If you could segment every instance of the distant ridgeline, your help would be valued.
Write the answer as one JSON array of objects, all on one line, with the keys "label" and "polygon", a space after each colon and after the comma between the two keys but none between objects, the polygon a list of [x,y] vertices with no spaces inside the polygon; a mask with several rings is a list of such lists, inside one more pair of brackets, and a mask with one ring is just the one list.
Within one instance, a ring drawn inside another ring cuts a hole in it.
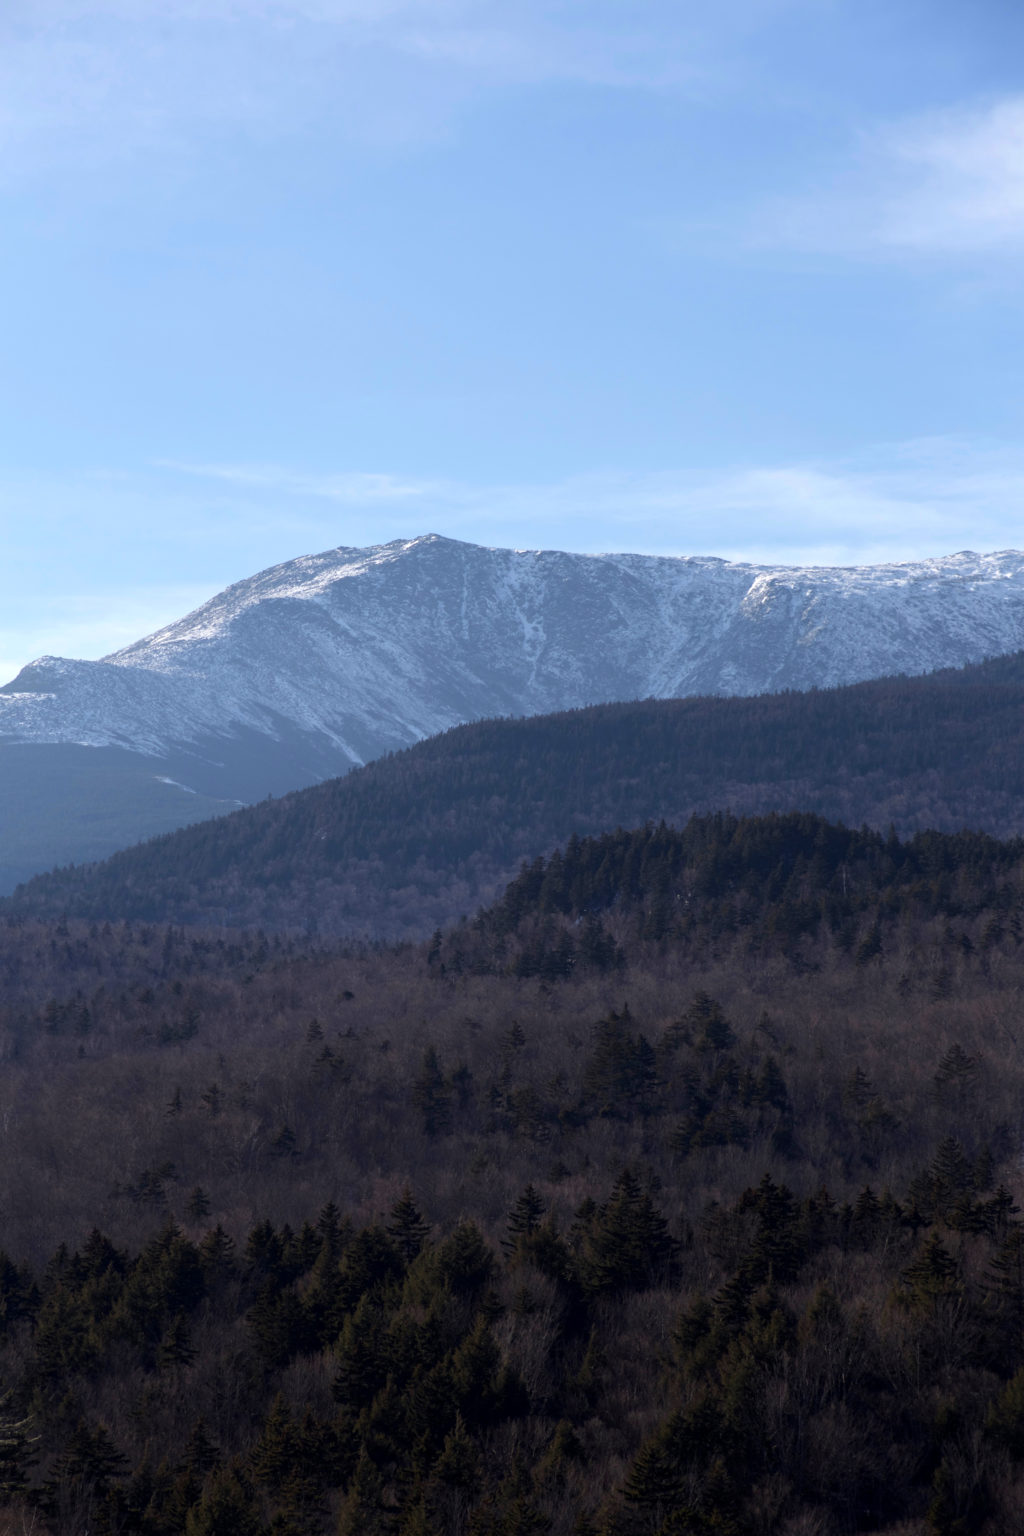
[{"label": "distant ridgeline", "polygon": [[825,691],[732,699],[690,699],[617,704],[522,720],[495,720],[459,727],[327,783],[153,840],[93,866],[73,867],[27,882],[0,910],[33,915],[121,918],[381,937],[422,936],[494,899],[521,863],[578,837],[661,820],[683,826],[692,815],[726,809],[739,814],[801,811],[906,837],[929,828],[953,833],[966,825],[1004,838],[1024,834],[1024,652],[970,667],[916,678],[896,678]]}]

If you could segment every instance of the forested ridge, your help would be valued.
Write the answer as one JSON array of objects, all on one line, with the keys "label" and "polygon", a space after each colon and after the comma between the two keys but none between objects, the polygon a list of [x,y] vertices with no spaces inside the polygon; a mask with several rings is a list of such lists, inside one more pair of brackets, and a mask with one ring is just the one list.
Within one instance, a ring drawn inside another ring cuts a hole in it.
[{"label": "forested ridge", "polygon": [[0,929],[2,1417],[0,1476],[11,1531],[152,1536],[318,1536],[322,1533],[597,1536],[846,1536],[1000,1536],[1024,1521],[1024,1241],[1020,1103],[1024,1102],[1024,846],[973,833],[898,836],[798,816],[718,816],[579,839],[527,864],[496,904],[419,944],[355,946],[282,936],[8,915]]},{"label": "forested ridge", "polygon": [[97,865],[68,869],[28,882],[0,911],[227,926],[417,938],[494,898],[523,859],[550,852],[570,838],[663,819],[680,826],[693,814],[728,808],[739,814],[800,810],[905,836],[928,829],[953,832],[966,825],[1002,837],[1024,834],[1024,653],[926,677],[888,679],[834,690],[743,699],[690,699],[603,706],[567,714],[466,725],[328,783],[154,840]]}]

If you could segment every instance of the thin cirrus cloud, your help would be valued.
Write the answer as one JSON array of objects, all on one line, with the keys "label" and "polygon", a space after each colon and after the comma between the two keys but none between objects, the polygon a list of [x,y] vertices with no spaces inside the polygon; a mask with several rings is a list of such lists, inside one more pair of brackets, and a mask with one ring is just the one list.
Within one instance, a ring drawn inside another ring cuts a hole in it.
[{"label": "thin cirrus cloud", "polygon": [[283,495],[321,498],[356,505],[397,502],[435,493],[442,489],[441,482],[414,480],[385,473],[353,472],[321,475],[288,470],[270,465],[248,464],[192,464],[171,460],[160,460],[154,467],[257,491],[272,491]]},{"label": "thin cirrus cloud", "polygon": [[[573,81],[594,85],[657,88],[709,77],[722,67],[720,55],[739,45],[728,37],[743,15],[760,9],[752,0],[727,0],[717,29],[701,21],[697,6],[667,9],[656,0],[640,0],[625,13],[615,5],[594,5],[582,13],[547,0],[530,0],[512,9],[499,0],[151,0],[31,0],[15,17],[0,18],[0,167],[9,175],[55,164],[122,161],[159,151],[184,155],[208,149],[211,133],[261,138],[289,135],[326,122],[353,141],[396,142],[433,138],[448,131],[454,115],[480,92],[496,85]],[[772,0],[776,9],[802,0]]]},{"label": "thin cirrus cloud", "polygon": [[590,550],[617,548],[664,554],[708,554],[774,564],[857,564],[950,553],[967,546],[989,551],[1019,543],[1019,508],[1024,498],[1024,456],[1010,449],[937,439],[881,447],[857,461],[746,467],[702,475],[680,472],[587,474],[548,483],[483,485],[380,474],[307,473],[271,466],[165,465],[167,469],[217,481],[263,503],[276,504],[286,526],[289,503],[304,510],[306,532],[334,527],[332,511],[319,523],[314,510],[318,501],[341,509],[354,541],[379,542],[434,530],[479,541]]},{"label": "thin cirrus cloud", "polygon": [[815,14],[832,0],[718,0],[713,9],[700,0],[592,0],[585,5],[552,0],[351,0],[86,0],[25,0],[15,14],[0,13],[0,178],[10,181],[52,170],[108,170],[158,156],[174,168],[204,163],[222,139],[241,146],[309,136],[333,149],[412,149],[457,138],[463,114],[489,95],[520,87],[560,85],[671,94],[698,102],[752,91],[762,72],[757,44],[781,18]]},{"label": "thin cirrus cloud", "polygon": [[762,205],[754,221],[753,243],[867,257],[957,257],[1019,253],[1024,243],[1024,94],[989,102],[920,115],[867,132],[862,136],[855,165],[838,174],[831,184]]},{"label": "thin cirrus cloud", "polygon": [[[165,464],[97,486],[86,517],[61,535],[62,564],[47,580],[43,603],[12,570],[0,570],[0,683],[41,653],[98,658],[170,623],[227,585],[287,559],[342,545],[359,547],[432,532],[493,546],[713,556],[774,567],[860,565],[943,556],[967,548],[983,552],[1019,547],[1024,487],[1024,452],[947,438],[881,446],[855,460],[743,466],[700,475],[684,472],[586,474],[549,482],[476,484],[378,472],[320,472],[268,465]],[[108,544],[125,550],[125,567],[98,593],[75,593],[75,570],[87,568],[100,521]],[[159,529],[163,584],[152,584],[150,546],[132,547],[142,526]],[[58,484],[21,490],[37,512],[67,499]],[[198,498],[181,492],[183,480],[210,488]]]}]

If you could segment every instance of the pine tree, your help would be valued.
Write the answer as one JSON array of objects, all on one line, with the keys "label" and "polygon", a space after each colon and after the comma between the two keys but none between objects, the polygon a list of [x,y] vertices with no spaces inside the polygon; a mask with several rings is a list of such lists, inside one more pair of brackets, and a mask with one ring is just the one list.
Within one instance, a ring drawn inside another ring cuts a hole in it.
[{"label": "pine tree", "polygon": [[387,1231],[407,1264],[411,1262],[421,1251],[429,1234],[429,1225],[423,1218],[413,1201],[411,1191],[408,1184],[389,1212]]},{"label": "pine tree", "polygon": [[954,1042],[945,1053],[940,1061],[933,1080],[936,1096],[940,1102],[963,1107],[966,1097],[976,1081],[978,1072],[978,1063],[976,1058],[969,1055],[958,1042]]},{"label": "pine tree", "polygon": [[191,1224],[197,1224],[207,1217],[212,1209],[210,1200],[203,1187],[196,1185],[192,1191],[186,1205],[186,1214]]},{"label": "pine tree", "polygon": [[249,1456],[249,1464],[256,1482],[262,1487],[273,1492],[279,1491],[294,1468],[296,1456],[296,1434],[292,1415],[284,1397],[278,1393],[265,1420],[260,1435]]},{"label": "pine tree", "polygon": [[205,1419],[201,1416],[194,1424],[187,1440],[179,1469],[200,1480],[211,1470],[220,1465],[220,1452],[209,1437]]},{"label": "pine tree", "polygon": [[252,1492],[244,1483],[238,1471],[229,1467],[213,1473],[206,1483],[199,1501],[189,1510],[185,1525],[185,1536],[260,1536],[261,1525]]},{"label": "pine tree", "polygon": [[220,1223],[205,1235],[198,1246],[199,1261],[207,1288],[212,1289],[230,1279],[236,1273],[235,1248],[234,1241]]},{"label": "pine tree", "polygon": [[928,1309],[941,1298],[960,1294],[963,1288],[957,1263],[943,1243],[938,1232],[933,1232],[910,1264],[906,1266],[901,1275],[902,1299],[914,1310]]},{"label": "pine tree", "polygon": [[471,1493],[479,1487],[480,1461],[478,1453],[461,1414],[457,1414],[454,1428],[446,1435],[442,1449],[433,1468],[433,1477],[449,1487]]},{"label": "pine tree", "polygon": [[637,1455],[622,1489],[622,1497],[629,1503],[649,1512],[653,1518],[652,1523],[658,1523],[682,1503],[684,1494],[683,1473],[676,1446],[679,1434],[678,1422],[673,1419],[652,1437]]},{"label": "pine tree", "polygon": [[688,1043],[701,1052],[717,1052],[731,1049],[736,1043],[735,1033],[725,1016],[720,1004],[706,992],[700,991],[695,995],[691,1004],[679,1020],[669,1027],[664,1038],[665,1045],[672,1050]]},{"label": "pine tree", "polygon": [[189,1366],[196,1359],[197,1351],[191,1342],[185,1313],[179,1311],[174,1316],[164,1333],[157,1350],[157,1364],[159,1369]]},{"label": "pine tree", "polygon": [[370,1404],[387,1379],[389,1363],[385,1347],[385,1321],[380,1309],[368,1295],[363,1295],[353,1313],[346,1318],[335,1348],[337,1367],[332,1389],[335,1401],[358,1412]]},{"label": "pine tree", "polygon": [[73,1433],[66,1449],[55,1465],[41,1491],[40,1503],[46,1512],[56,1517],[68,1502],[100,1521],[102,1508],[111,1490],[111,1481],[124,1475],[127,1459],[118,1451],[105,1427],[99,1424],[93,1431],[82,1418]]},{"label": "pine tree", "polygon": [[420,1071],[413,1085],[411,1096],[413,1106],[419,1110],[423,1118],[424,1134],[432,1138],[450,1133],[452,1126],[451,1094],[446,1084],[435,1049],[431,1046],[424,1053]]},{"label": "pine tree", "polygon": [[324,1248],[330,1256],[336,1258],[341,1252],[351,1229],[351,1224],[342,1218],[340,1211],[333,1201],[329,1201],[319,1213],[316,1225]]},{"label": "pine tree", "polygon": [[632,1172],[626,1168],[618,1179],[607,1204],[599,1210],[585,1244],[583,1259],[584,1282],[592,1291],[610,1291],[647,1285],[666,1274],[676,1248],[663,1218]]},{"label": "pine tree", "polygon": [[507,1236],[502,1242],[502,1247],[506,1254],[511,1254],[516,1251],[522,1239],[531,1236],[538,1228],[547,1208],[543,1200],[531,1182],[526,1186],[509,1215],[506,1227]]},{"label": "pine tree", "polygon": [[392,1528],[390,1516],[392,1512],[386,1500],[386,1487],[384,1479],[363,1445],[360,1452],[339,1517],[338,1536],[382,1536]]}]

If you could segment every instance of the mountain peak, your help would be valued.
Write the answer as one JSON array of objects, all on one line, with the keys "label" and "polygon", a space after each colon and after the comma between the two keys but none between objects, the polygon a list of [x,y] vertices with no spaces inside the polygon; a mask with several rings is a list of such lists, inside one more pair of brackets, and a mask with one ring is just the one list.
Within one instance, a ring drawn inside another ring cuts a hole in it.
[{"label": "mountain peak", "polygon": [[753,693],[851,682],[895,672],[918,673],[1010,651],[1024,644],[1024,557],[1018,552],[974,553],[871,567],[758,566],[706,556],[674,557],[490,548],[427,533],[364,548],[341,546],[281,563],[235,583],[178,621],[94,663],[41,656],[0,692],[0,741],[116,746],[154,755],[189,744],[214,757],[213,742],[252,736],[292,744],[299,759],[310,759],[303,743],[317,742],[318,775],[326,756],[339,770],[462,722],[488,715],[536,713],[631,697]]}]

